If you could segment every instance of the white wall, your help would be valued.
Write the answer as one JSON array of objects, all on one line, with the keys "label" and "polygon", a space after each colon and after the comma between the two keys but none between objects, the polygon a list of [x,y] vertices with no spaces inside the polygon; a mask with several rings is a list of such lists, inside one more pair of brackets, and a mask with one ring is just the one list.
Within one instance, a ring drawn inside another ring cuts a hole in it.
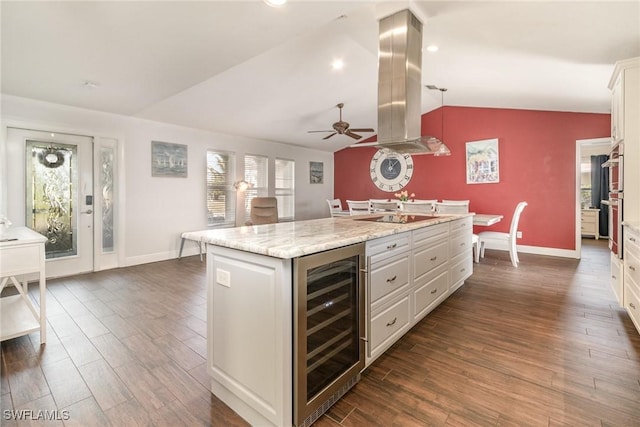
[{"label": "white wall", "polygon": [[[296,199],[295,214],[296,220],[329,217],[326,199],[333,197],[333,153],[314,150],[273,142],[215,133],[179,126],[3,95],[2,99],[3,143],[0,152],[2,159],[0,163],[0,212],[5,212],[10,199],[6,196],[17,189],[11,187],[12,177],[7,175],[5,148],[7,126],[18,126],[47,131],[75,133],[98,137],[110,137],[118,140],[120,153],[119,194],[120,243],[118,247],[120,266],[151,262],[177,257],[181,231],[207,229],[205,196],[206,149],[217,149],[235,152],[237,161],[237,179],[242,179],[243,157],[245,153],[269,156],[271,166],[276,157],[294,160],[296,173],[295,191]],[[165,178],[151,177],[150,157],[152,140],[184,144],[188,145],[188,178]],[[324,184],[309,184],[309,161],[320,161],[324,163]],[[187,244],[184,254],[197,253],[195,245]]]}]

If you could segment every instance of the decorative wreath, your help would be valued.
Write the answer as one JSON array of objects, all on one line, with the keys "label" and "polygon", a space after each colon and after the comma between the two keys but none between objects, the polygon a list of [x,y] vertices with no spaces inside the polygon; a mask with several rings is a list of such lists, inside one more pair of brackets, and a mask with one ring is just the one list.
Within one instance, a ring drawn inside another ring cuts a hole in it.
[{"label": "decorative wreath", "polygon": [[39,153],[38,156],[39,162],[48,168],[56,168],[60,166],[65,162],[64,150],[58,150],[52,147],[50,147]]}]

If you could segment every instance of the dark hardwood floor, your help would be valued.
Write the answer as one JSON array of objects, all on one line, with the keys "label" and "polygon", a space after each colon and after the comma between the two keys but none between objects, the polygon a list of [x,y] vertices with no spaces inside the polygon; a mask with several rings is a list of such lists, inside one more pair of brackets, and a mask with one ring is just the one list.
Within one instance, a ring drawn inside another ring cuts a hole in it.
[{"label": "dark hardwood floor", "polygon": [[[584,240],[582,261],[522,254],[520,268],[511,267],[507,252],[489,251],[466,284],[422,321],[363,373],[362,380],[318,421],[316,426],[640,426],[640,336],[623,310],[617,304],[609,287],[609,256],[605,241]],[[48,344],[40,348],[38,333],[2,342],[2,425],[131,426],[222,426],[247,425],[209,392],[206,369],[205,266],[198,256],[48,281]],[[59,420],[15,421],[15,415],[33,418],[50,415]],[[32,296],[37,299],[36,286],[32,286]]]}]

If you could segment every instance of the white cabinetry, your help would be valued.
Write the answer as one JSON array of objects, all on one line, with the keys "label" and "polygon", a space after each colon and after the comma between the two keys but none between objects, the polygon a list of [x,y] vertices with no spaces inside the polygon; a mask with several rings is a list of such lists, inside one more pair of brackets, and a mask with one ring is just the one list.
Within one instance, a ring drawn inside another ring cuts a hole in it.
[{"label": "white cabinetry", "polygon": [[640,186],[635,183],[640,182],[640,120],[637,119],[640,115],[640,57],[617,62],[608,87],[612,90],[612,143],[624,142],[624,182],[623,186],[624,196],[624,220],[640,221]]},{"label": "white cabinetry", "polygon": [[583,209],[581,212],[581,236],[593,236],[596,240],[599,239],[599,215],[600,209]]},{"label": "white cabinetry", "polygon": [[[46,335],[45,250],[44,245],[47,239],[38,233],[26,227],[12,227],[0,234],[0,293],[8,283],[14,285],[19,294],[0,298],[0,311],[1,315],[0,328],[0,341],[17,337],[39,330],[41,344],[46,342]],[[35,307],[28,294],[28,280],[34,273],[38,275],[39,291],[39,311]]]},{"label": "white cabinetry", "polygon": [[637,330],[640,332],[640,234],[633,230],[628,226],[624,226],[624,233],[624,306],[631,318]]},{"label": "white cabinetry", "polygon": [[623,275],[624,273],[622,260],[617,257],[614,253],[610,253],[611,261],[611,286],[614,293],[617,301],[619,305],[623,306]]},{"label": "white cabinetry", "polygon": [[368,299],[367,334],[368,340],[366,366],[371,363],[392,345],[413,326],[435,308],[463,283],[472,273],[473,264],[472,255],[472,217],[466,217],[450,222],[431,226],[367,242],[365,251],[367,259],[367,289]]}]

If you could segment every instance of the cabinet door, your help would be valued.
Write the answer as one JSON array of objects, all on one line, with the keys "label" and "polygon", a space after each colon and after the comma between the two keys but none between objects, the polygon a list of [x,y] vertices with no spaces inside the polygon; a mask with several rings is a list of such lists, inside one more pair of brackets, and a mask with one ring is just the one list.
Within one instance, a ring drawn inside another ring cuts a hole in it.
[{"label": "cabinet door", "polygon": [[624,82],[623,78],[624,72],[621,72],[618,77],[612,91],[612,104],[611,127],[612,143],[615,143],[624,139],[624,89],[623,91]]}]

